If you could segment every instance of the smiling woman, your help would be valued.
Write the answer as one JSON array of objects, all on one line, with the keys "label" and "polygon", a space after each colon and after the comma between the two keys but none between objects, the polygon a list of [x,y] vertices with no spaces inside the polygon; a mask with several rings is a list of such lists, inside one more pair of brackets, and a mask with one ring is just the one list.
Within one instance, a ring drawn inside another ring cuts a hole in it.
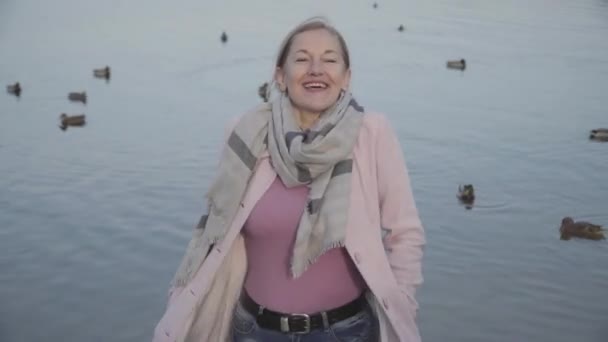
[{"label": "smiling woman", "polygon": [[275,79],[281,91],[287,92],[294,107],[296,118],[300,127],[304,129],[310,128],[323,112],[337,102],[340,94],[349,88],[350,78],[350,62],[348,50],[344,39],[338,32],[321,21],[312,21],[306,25],[300,27],[297,34],[288,35],[289,39],[285,42],[277,59]]},{"label": "smiling woman", "polygon": [[313,18],[299,25],[287,35],[280,47],[275,66],[274,83],[279,92],[275,97],[245,114],[229,129],[218,172],[208,192],[208,211],[200,221],[172,284],[167,309],[155,332],[154,341],[293,341],[297,334],[299,341],[401,341],[418,342],[420,338],[415,320],[417,311],[415,290],[422,283],[421,264],[424,234],[413,197],[400,145],[386,118],[380,114],[366,113],[349,91],[351,73],[348,49],[342,35],[323,18]]}]

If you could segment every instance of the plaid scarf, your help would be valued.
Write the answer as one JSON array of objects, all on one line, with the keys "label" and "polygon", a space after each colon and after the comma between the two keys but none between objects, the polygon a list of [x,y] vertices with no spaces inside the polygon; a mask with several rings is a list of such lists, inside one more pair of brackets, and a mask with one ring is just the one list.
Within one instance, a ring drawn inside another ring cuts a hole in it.
[{"label": "plaid scarf", "polygon": [[283,93],[271,103],[261,105],[244,115],[231,133],[222,154],[217,175],[208,192],[208,214],[202,217],[187,248],[186,253],[173,281],[174,285],[183,286],[190,281],[204,260],[209,248],[223,239],[237,212],[261,155],[267,150],[275,171],[287,187],[307,185],[310,190],[306,209],[300,219],[290,265],[292,276],[297,278],[327,250],[344,245],[351,187],[351,176],[353,164],[352,153],[361,125],[364,109],[358,105],[350,93],[342,92],[336,103],[322,114],[312,128],[304,131],[300,129],[293,114],[294,109],[287,95]]}]

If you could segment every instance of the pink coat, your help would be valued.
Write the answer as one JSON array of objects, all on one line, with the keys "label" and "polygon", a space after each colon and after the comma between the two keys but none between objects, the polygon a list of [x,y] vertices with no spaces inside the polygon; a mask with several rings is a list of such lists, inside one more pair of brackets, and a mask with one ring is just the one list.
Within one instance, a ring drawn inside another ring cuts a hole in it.
[{"label": "pink coat", "polygon": [[[370,289],[368,299],[378,318],[382,342],[417,342],[421,340],[416,322],[417,304],[414,291],[423,281],[421,264],[425,242],[425,236],[412,193],[408,174],[400,144],[388,120],[381,114],[366,114],[354,151],[349,217],[345,247]],[[213,278],[231,248],[245,248],[242,243],[233,244],[251,210],[272,183],[276,176],[266,153],[258,163],[249,188],[224,240],[212,250],[192,281],[185,288],[171,289],[166,311],[155,329],[154,342],[179,341],[184,334],[184,322],[193,310],[198,300],[208,292]],[[195,330],[204,331],[210,326],[197,326]],[[235,287],[229,290],[236,294],[241,289]],[[232,306],[237,302],[233,301],[228,304]]]}]

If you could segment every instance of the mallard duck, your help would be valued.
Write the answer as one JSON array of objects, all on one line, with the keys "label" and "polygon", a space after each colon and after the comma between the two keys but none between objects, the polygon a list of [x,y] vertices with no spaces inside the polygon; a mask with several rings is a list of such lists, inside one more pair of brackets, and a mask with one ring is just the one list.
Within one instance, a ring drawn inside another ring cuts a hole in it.
[{"label": "mallard duck", "polygon": [[86,103],[87,99],[87,97],[86,92],[70,92],[68,95],[68,99],[72,101]]},{"label": "mallard duck", "polygon": [[94,76],[98,78],[105,78],[106,80],[110,78],[111,73],[110,68],[109,66],[105,66],[104,68],[98,69],[94,69],[93,72]]},{"label": "mallard duck", "polygon": [[264,102],[268,102],[269,97],[268,90],[269,84],[268,82],[264,82],[258,89],[258,95],[262,98]]},{"label": "mallard duck", "polygon": [[19,96],[22,90],[22,89],[19,82],[16,82],[15,84],[7,86],[7,92],[14,95]]},{"label": "mallard duck", "polygon": [[398,27],[398,31],[401,32],[403,32],[405,28],[403,27],[405,26],[401,25]]},{"label": "mallard duck", "polygon": [[564,240],[568,240],[572,237],[576,237],[594,240],[600,240],[605,239],[603,232],[606,230],[601,226],[584,221],[579,221],[575,222],[571,217],[565,217],[562,219],[562,223],[560,227],[560,239]]},{"label": "mallard duck", "polygon": [[222,43],[226,43],[228,39],[228,37],[225,31],[223,31],[220,38]]},{"label": "mallard duck", "polygon": [[464,70],[466,69],[466,63],[465,59],[459,59],[461,60],[456,60],[448,61],[447,64],[447,68],[453,69]]},{"label": "mallard duck", "polygon": [[599,129],[594,129],[590,131],[590,136],[589,138],[593,140],[604,141],[608,141],[608,128],[597,128]]},{"label": "mallard duck", "polygon": [[460,200],[466,203],[471,203],[475,200],[475,195],[474,188],[472,184],[467,184],[463,185],[460,185],[458,191],[458,195],[457,195]]},{"label": "mallard duck", "polygon": [[60,116],[61,125],[60,127],[65,130],[68,126],[84,126],[86,123],[85,116],[84,114],[80,115],[77,115],[69,116],[63,112]]}]

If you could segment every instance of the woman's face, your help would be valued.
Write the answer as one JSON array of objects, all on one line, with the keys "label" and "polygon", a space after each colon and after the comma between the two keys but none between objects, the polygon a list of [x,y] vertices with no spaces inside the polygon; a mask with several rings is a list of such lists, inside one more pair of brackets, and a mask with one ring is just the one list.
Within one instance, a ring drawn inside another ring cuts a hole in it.
[{"label": "woman's face", "polygon": [[320,114],[336,102],[342,89],[347,89],[350,81],[350,72],[345,63],[341,47],[337,37],[325,29],[317,29],[296,34],[293,39],[283,67],[277,67],[275,78],[282,90],[286,90],[295,108],[304,114]]}]

